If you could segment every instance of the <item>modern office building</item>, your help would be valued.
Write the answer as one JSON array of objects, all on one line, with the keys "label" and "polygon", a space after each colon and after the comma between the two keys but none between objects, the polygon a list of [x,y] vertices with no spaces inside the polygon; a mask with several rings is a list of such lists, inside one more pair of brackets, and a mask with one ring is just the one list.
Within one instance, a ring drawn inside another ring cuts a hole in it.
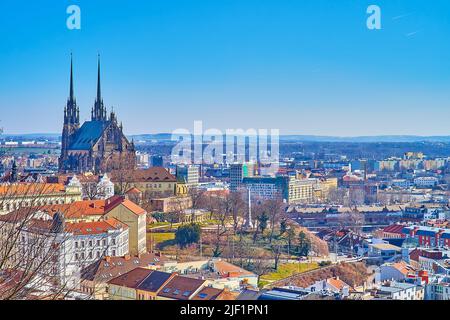
[{"label": "modern office building", "polygon": [[247,162],[249,163],[239,163],[231,164],[230,167],[230,189],[231,191],[235,191],[239,190],[242,186],[242,182],[244,178],[253,177],[255,176],[255,167],[254,163],[253,163]]}]

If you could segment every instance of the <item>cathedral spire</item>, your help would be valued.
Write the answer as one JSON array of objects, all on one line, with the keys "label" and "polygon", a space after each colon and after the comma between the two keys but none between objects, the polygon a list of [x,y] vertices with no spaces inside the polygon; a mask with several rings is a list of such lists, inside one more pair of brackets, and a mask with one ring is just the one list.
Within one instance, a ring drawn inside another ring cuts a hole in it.
[{"label": "cathedral spire", "polygon": [[100,66],[100,55],[98,55],[98,69],[97,90],[97,95],[93,110],[92,119],[94,121],[106,121],[106,109],[104,106],[101,94],[101,87]]},{"label": "cathedral spire", "polygon": [[74,97],[73,80],[73,61],[72,52],[71,54],[71,58],[70,75],[70,95],[69,97],[70,101],[74,101]]},{"label": "cathedral spire", "polygon": [[100,68],[100,55],[98,55],[98,74],[97,91],[97,101],[101,101],[102,100],[101,97],[101,85]]},{"label": "cathedral spire", "polygon": [[78,109],[74,95],[74,90],[73,69],[73,57],[71,52],[70,71],[70,84],[69,97],[67,101],[67,104],[64,110],[64,123],[67,124],[75,124],[75,125],[79,124],[79,116],[77,111]]}]

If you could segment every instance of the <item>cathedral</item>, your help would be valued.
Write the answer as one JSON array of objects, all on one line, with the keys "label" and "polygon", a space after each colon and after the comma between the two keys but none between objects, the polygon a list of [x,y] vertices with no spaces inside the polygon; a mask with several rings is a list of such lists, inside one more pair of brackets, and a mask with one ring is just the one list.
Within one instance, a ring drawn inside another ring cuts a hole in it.
[{"label": "cathedral", "polygon": [[70,91],[66,106],[64,109],[64,122],[63,126],[61,154],[59,160],[59,171],[65,173],[69,172],[78,173],[86,172],[103,173],[113,170],[128,169],[134,169],[136,162],[135,147],[133,142],[130,143],[123,133],[123,125],[118,123],[115,113],[111,111],[108,118],[106,108],[104,105],[101,93],[100,70],[100,57],[98,63],[97,96],[93,107],[91,111],[91,120],[84,122],[80,128],[79,115],[79,109],[74,96],[73,65],[71,58],[70,83]]}]

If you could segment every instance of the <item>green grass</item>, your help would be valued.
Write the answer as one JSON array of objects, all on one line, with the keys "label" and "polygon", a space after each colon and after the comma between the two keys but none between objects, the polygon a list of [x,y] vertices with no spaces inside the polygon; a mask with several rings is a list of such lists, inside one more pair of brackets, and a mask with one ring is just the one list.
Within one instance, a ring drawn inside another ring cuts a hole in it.
[{"label": "green grass", "polygon": [[170,226],[170,223],[168,222],[159,222],[151,224],[148,225],[148,229],[152,229],[156,227],[166,226]]},{"label": "green grass", "polygon": [[175,239],[175,233],[171,232],[167,233],[147,233],[147,239],[149,242],[151,238],[150,238],[151,236],[154,242],[154,245],[156,245],[162,242]]},{"label": "green grass", "polygon": [[278,270],[261,276],[261,281],[275,281],[283,279],[298,273],[303,273],[315,269],[319,267],[317,263],[313,262],[314,263],[293,263],[283,264],[279,265]]}]

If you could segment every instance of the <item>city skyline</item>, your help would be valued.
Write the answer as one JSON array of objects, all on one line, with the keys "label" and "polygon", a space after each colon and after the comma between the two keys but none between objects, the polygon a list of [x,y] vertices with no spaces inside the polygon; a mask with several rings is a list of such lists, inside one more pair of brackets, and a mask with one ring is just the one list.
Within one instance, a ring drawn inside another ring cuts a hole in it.
[{"label": "city skyline", "polygon": [[[280,129],[281,134],[341,136],[408,135],[428,136],[450,135],[446,119],[449,115],[450,95],[446,93],[450,87],[450,46],[445,40],[450,33],[444,11],[450,7],[446,1],[436,1],[432,8],[421,0],[396,2],[376,1],[382,12],[382,30],[367,30],[366,25],[368,2],[331,4],[326,1],[286,1],[240,2],[216,3],[204,0],[190,6],[173,0],[174,7],[161,1],[112,4],[102,1],[94,3],[78,1],[82,16],[81,30],[68,30],[65,24],[67,16],[64,11],[71,2],[67,1],[52,7],[39,4],[7,3],[0,7],[11,14],[0,22],[4,35],[0,53],[0,96],[1,124],[6,134],[29,133],[59,133],[63,107],[69,93],[70,52],[74,55],[75,96],[80,107],[80,121],[87,120],[95,98],[97,53],[102,54],[103,96],[109,112],[112,106],[126,125],[126,135],[169,132],[179,128],[192,128],[194,120],[202,120],[206,128],[255,128]],[[21,110],[27,117],[17,117],[17,113],[6,110]],[[424,112],[429,120],[424,122]]]}]

